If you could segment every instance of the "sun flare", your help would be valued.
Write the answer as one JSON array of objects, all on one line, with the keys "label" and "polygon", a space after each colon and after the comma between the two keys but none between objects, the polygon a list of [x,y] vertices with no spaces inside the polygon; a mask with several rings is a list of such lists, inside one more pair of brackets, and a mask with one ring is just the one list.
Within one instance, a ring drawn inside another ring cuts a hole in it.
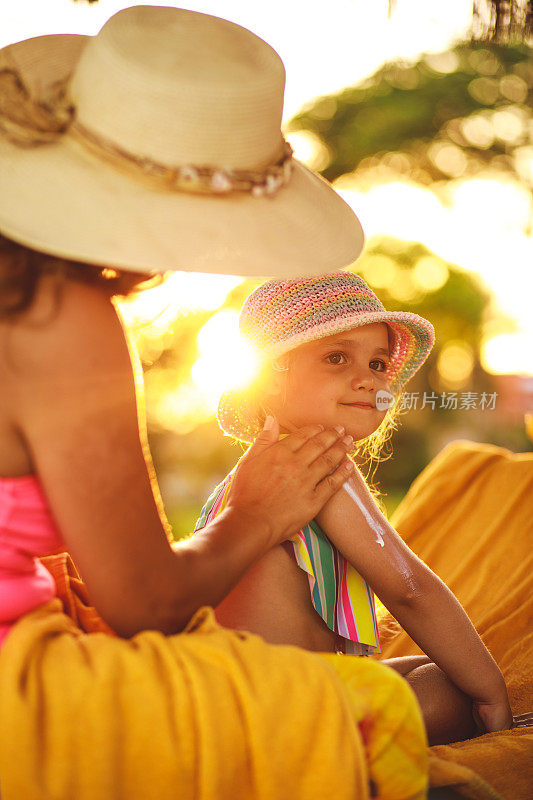
[{"label": "sun flare", "polygon": [[244,385],[253,378],[256,373],[258,364],[251,347],[241,337],[238,326],[238,311],[224,310],[214,315],[200,330],[197,338],[200,355],[191,370],[192,379],[197,388],[201,390],[212,409],[216,410],[220,396],[226,390]]}]

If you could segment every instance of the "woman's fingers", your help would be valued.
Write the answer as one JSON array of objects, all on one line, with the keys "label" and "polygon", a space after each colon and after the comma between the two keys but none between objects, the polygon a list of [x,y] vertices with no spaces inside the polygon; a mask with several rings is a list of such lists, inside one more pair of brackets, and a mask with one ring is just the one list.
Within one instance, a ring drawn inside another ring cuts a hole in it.
[{"label": "woman's fingers", "polygon": [[317,478],[317,483],[337,466],[352,444],[352,439],[347,439],[341,444],[344,433],[344,427],[320,429],[316,426],[310,426],[291,433],[283,442],[293,452],[298,454],[298,459],[304,467],[314,466],[320,459],[325,468],[324,473]]},{"label": "woman's fingers", "polygon": [[[315,462],[320,458],[325,458],[326,461],[331,460],[331,466],[330,471],[335,468],[340,461],[342,456],[337,457],[339,451],[338,445],[344,435],[344,429],[340,426],[337,428],[331,428],[325,429],[308,438],[302,445],[298,451],[298,456],[301,458],[304,465],[309,466]],[[348,448],[348,446],[344,446],[344,454]],[[335,453],[331,452],[335,447]]]},{"label": "woman's fingers", "polygon": [[[323,425],[311,425],[296,429],[279,440],[279,423],[272,415],[266,417],[263,429],[240,460],[246,460],[253,457],[279,441],[280,451],[289,454],[294,454],[300,451],[302,447],[326,430]],[[339,438],[339,434],[334,430],[330,430],[329,435],[325,437],[325,442],[316,445],[315,449],[317,454],[322,452]]]},{"label": "woman's fingers", "polygon": [[290,537],[313,518],[345,481],[353,468],[353,464],[345,457],[352,440],[341,438],[343,432],[334,429],[324,430],[321,425],[310,426],[294,432],[278,442],[278,424],[270,422],[238,463],[228,499],[228,505],[241,512],[248,518],[265,519],[272,536],[272,544],[276,544]]},{"label": "woman's fingers", "polygon": [[[324,426],[318,424],[316,425],[309,425],[292,431],[281,440],[281,443],[284,449],[292,453],[299,452],[308,442],[324,432]],[[338,437],[332,436],[334,437],[330,437],[332,442]]]},{"label": "woman's fingers", "polygon": [[317,484],[315,491],[317,501],[321,509],[341,487],[349,477],[354,468],[354,464],[350,459],[346,458],[339,465],[335,471],[327,476]]},{"label": "woman's fingers", "polygon": [[329,475],[333,473],[346,458],[347,452],[352,448],[353,440],[351,436],[343,436],[342,438],[338,438],[327,448],[325,436],[323,439],[321,447],[317,447],[314,442],[309,444],[302,448],[302,453],[305,449],[305,456],[307,460],[313,455],[315,456],[309,464],[310,473],[317,484]]},{"label": "woman's fingers", "polygon": [[259,454],[278,442],[279,438],[279,425],[277,421],[272,415],[266,417],[262,431],[255,439],[244,455],[241,457],[240,462],[248,460]]},{"label": "woman's fingers", "polygon": [[[353,469],[353,464],[346,456],[347,451],[351,449],[354,439],[350,436],[345,436],[343,427],[324,429],[321,425],[305,427],[294,431],[282,441],[285,451],[297,456],[302,469],[307,470],[316,490],[319,484],[323,483],[319,493],[320,497],[325,497],[324,503],[337,491]],[[334,472],[339,471],[333,479]],[[325,480],[331,476],[331,481]]]}]

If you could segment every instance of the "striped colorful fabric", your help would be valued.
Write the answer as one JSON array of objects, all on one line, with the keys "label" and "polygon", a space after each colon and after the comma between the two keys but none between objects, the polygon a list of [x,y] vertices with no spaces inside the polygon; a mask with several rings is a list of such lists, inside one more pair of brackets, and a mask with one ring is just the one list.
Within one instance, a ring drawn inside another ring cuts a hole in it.
[{"label": "striped colorful fabric", "polygon": [[[344,641],[344,653],[356,655],[368,655],[380,651],[378,630],[373,591],[362,577],[331,543],[315,520],[296,533],[291,541],[294,557],[299,567],[307,573],[313,605],[330,629],[342,637]],[[226,505],[233,475],[233,471],[215,489],[207,501],[195,526],[195,532],[201,529],[223,511]]]}]

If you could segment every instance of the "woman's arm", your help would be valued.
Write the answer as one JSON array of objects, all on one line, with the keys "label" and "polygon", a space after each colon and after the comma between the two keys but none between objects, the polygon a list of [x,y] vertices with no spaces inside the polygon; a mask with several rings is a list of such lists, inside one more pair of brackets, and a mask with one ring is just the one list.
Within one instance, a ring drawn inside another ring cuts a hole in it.
[{"label": "woman's arm", "polygon": [[[339,464],[347,451],[336,433],[309,431],[291,445],[268,447],[276,432],[267,432],[239,469],[243,474],[227,513],[200,536],[173,551],[169,542],[145,433],[145,427],[126,338],[113,304],[98,288],[67,281],[58,306],[53,301],[53,290],[45,280],[29,317],[12,326],[3,363],[13,427],[21,435],[61,533],[87,584],[92,601],[106,621],[121,635],[129,636],[145,628],[157,628],[167,633],[181,630],[191,616],[202,604],[216,604],[256,558],[284,536],[287,525],[311,518],[347,476],[341,473],[315,487],[331,468],[328,461],[321,464],[322,453]],[[271,507],[260,487],[268,481],[281,510]],[[302,501],[293,502],[301,490]]]},{"label": "woman's arm", "polygon": [[355,469],[344,488],[331,499],[317,516],[319,523],[336,546],[372,587],[383,603],[425,653],[436,663],[461,690],[473,698],[475,711],[489,731],[510,727],[512,720],[504,679],[498,667],[478,635],[464,610],[448,588],[407,546],[382,515],[371,495],[361,474]]}]

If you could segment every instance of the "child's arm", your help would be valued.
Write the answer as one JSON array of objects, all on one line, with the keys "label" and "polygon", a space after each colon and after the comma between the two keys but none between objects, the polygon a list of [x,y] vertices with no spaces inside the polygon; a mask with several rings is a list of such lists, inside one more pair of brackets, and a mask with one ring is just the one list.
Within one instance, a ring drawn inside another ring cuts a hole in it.
[{"label": "child's arm", "polygon": [[383,603],[420,647],[460,689],[472,698],[474,717],[482,722],[488,732],[510,727],[513,720],[503,677],[497,665],[478,635],[461,605],[447,587],[407,546],[381,513],[371,495],[361,475],[356,469],[343,488],[331,499],[317,516],[317,520],[337,548],[370,584]]}]

